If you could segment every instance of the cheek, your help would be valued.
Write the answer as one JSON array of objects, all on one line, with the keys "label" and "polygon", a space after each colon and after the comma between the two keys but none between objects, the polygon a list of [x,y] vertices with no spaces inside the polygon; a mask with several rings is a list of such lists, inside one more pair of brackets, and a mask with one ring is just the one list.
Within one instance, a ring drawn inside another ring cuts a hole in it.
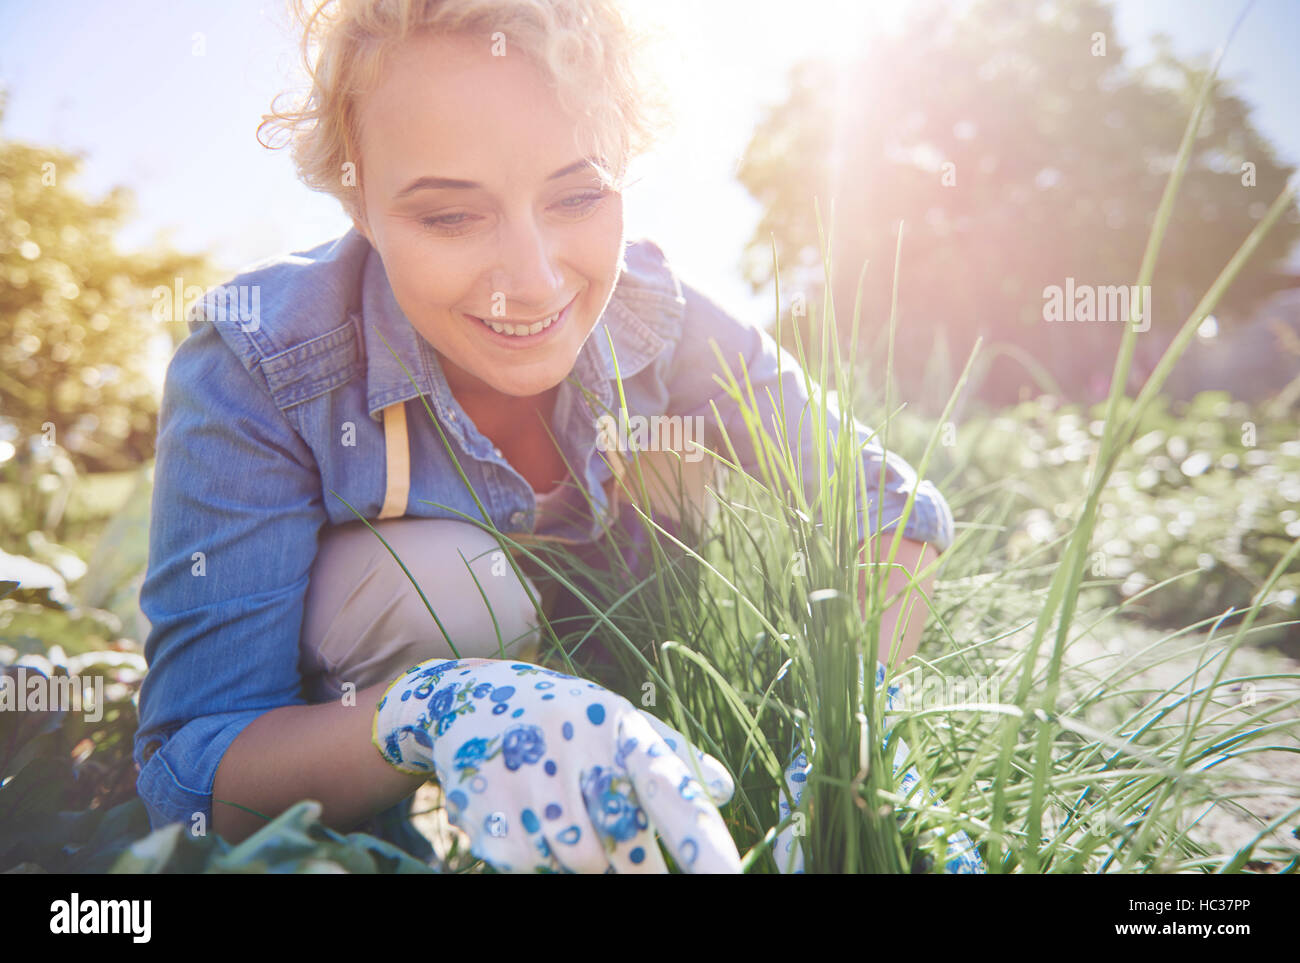
[{"label": "cheek", "polygon": [[610,204],[607,209],[592,218],[582,236],[582,256],[587,275],[595,281],[599,280],[603,288],[612,289],[617,277],[618,268],[623,251],[624,231],[621,198],[619,203]]},{"label": "cheek", "polygon": [[419,305],[427,312],[464,304],[470,290],[465,279],[474,277],[472,265],[430,245],[412,240],[402,244],[385,259],[385,264],[394,293],[403,304]]},{"label": "cheek", "polygon": [[598,228],[608,246],[616,246],[620,248],[624,232],[623,201],[621,195],[616,195],[597,216]]}]

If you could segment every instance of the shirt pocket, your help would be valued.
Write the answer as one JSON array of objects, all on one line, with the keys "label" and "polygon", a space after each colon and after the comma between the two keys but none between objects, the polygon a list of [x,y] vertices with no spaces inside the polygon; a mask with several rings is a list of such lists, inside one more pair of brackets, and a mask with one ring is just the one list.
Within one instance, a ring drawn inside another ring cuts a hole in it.
[{"label": "shirt pocket", "polygon": [[290,414],[295,407],[334,390],[361,375],[363,368],[354,324],[350,319],[336,328],[262,359],[260,366],[275,404],[296,422],[296,416]]}]

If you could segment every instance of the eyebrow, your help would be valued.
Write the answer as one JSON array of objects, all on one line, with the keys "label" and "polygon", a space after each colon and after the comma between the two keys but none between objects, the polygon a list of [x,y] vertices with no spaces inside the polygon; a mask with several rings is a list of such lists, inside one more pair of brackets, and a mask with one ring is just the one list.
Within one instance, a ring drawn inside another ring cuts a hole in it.
[{"label": "eyebrow", "polygon": [[[430,189],[459,189],[466,190],[481,189],[485,186],[477,182],[459,179],[435,177],[421,177],[413,181],[395,195],[394,199],[400,199],[419,190]],[[558,170],[547,177],[547,181],[556,180],[595,165],[588,159],[581,159]]]}]

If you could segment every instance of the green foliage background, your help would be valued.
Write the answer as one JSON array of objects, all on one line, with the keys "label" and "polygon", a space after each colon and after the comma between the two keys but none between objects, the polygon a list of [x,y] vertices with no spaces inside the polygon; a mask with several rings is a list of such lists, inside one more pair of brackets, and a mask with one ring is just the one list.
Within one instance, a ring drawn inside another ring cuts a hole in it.
[{"label": "green foliage background", "polygon": [[[150,365],[156,356],[160,331],[167,340],[163,356],[186,331],[184,324],[160,324],[153,320],[150,293],[157,285],[171,289],[179,276],[190,286],[211,284],[212,271],[202,256],[181,254],[164,248],[130,253],[119,251],[114,236],[130,212],[131,194],[119,188],[100,200],[88,200],[75,186],[82,159],[64,152],[0,138],[0,419],[11,441],[52,438],[79,472],[133,469],[153,456],[159,399]],[[42,426],[53,423],[52,436]]]},{"label": "green foliage background", "polygon": [[[743,255],[744,272],[756,292],[772,283],[774,238],[788,306],[797,291],[820,301],[823,275],[813,195],[823,200],[842,351],[849,348],[848,318],[865,264],[861,301],[864,353],[884,337],[891,308],[893,254],[898,224],[906,221],[907,253],[899,280],[900,319],[894,369],[905,398],[937,413],[957,372],[952,369],[936,388],[923,377],[938,345],[960,364],[980,337],[988,350],[1007,343],[1034,357],[1070,400],[1095,401],[1119,345],[1119,326],[1091,325],[1086,339],[1070,326],[1043,324],[1043,289],[1072,277],[1081,285],[1131,285],[1190,110],[1209,65],[1180,60],[1161,37],[1153,61],[1138,64],[1118,40],[1111,7],[1101,0],[986,0],[962,5],[926,0],[909,5],[899,33],[874,37],[869,53],[837,75],[835,64],[802,62],[790,73],[788,94],[757,122],[737,175],[763,211]],[[1250,107],[1234,93],[1232,82],[1216,76],[1152,282],[1152,333],[1139,352],[1182,321],[1204,288],[1294,173],[1253,125]],[[1268,235],[1221,304],[1221,319],[1243,318],[1267,295],[1298,282],[1283,269],[1300,233],[1295,207]],[[1011,356],[1001,356],[978,388],[993,403],[1014,403],[1043,384]],[[804,344],[817,344],[815,311],[786,328],[802,325]],[[1130,387],[1138,385],[1152,357],[1140,352]],[[1252,187],[1242,182],[1246,162],[1254,166]]]}]

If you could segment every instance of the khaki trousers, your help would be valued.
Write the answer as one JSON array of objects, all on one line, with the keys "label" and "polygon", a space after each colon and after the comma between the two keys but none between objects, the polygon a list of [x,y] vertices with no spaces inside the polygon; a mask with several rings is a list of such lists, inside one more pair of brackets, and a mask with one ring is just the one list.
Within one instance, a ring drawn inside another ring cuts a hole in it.
[{"label": "khaki trousers", "polygon": [[[414,577],[425,599],[372,530],[359,520],[324,531],[307,590],[299,656],[305,695],[309,702],[332,701],[353,685],[352,691],[393,679],[415,664],[433,658],[501,658],[536,661],[541,634],[532,594],[549,617],[558,587],[552,580],[542,580],[545,596],[528,570],[526,557],[515,556],[525,574],[520,581],[495,538],[475,525],[457,520],[400,516],[371,521]],[[639,464],[649,493],[649,514],[658,522],[678,523],[676,493],[680,484],[688,508],[711,518],[714,503],[705,488],[716,480],[715,461],[707,455],[691,463],[673,452],[644,452],[628,463],[617,458],[609,495],[615,518],[621,504],[646,505],[634,468]],[[555,541],[544,536],[513,536],[520,543]],[[404,496],[398,498],[396,511],[404,511]]]}]

